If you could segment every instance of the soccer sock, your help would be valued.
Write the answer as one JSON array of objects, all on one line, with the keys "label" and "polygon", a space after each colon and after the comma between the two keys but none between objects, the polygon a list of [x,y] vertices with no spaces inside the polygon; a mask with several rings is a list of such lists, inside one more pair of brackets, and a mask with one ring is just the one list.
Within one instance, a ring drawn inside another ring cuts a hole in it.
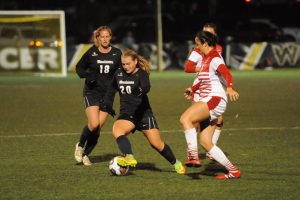
[{"label": "soccer sock", "polygon": [[97,145],[99,136],[100,136],[100,129],[99,127],[92,132],[90,134],[87,140],[87,143],[83,154],[85,155],[89,155],[95,147]]},{"label": "soccer sock", "polygon": [[120,150],[124,155],[129,154],[133,154],[132,151],[130,142],[126,136],[124,135],[119,136],[116,140],[116,141]]},{"label": "soccer sock", "polygon": [[215,160],[225,167],[228,171],[232,171],[239,170],[236,167],[232,165],[232,164],[220,148],[215,145],[214,145],[212,149],[209,152],[209,153],[214,159]]},{"label": "soccer sock", "polygon": [[187,144],[188,148],[188,150],[192,150],[198,152],[197,136],[197,133],[195,128],[191,128],[193,129],[189,129],[184,131]]},{"label": "soccer sock", "polygon": [[88,138],[91,133],[89,129],[88,130],[88,126],[85,126],[82,131],[79,142],[79,145],[78,146],[82,147],[83,149]]},{"label": "soccer sock", "polygon": [[215,130],[212,137],[212,142],[215,146],[216,145],[220,135],[221,131],[220,129],[215,129]]},{"label": "soccer sock", "polygon": [[176,159],[170,147],[166,144],[165,144],[163,149],[160,153],[155,147],[152,148],[154,148],[167,160],[173,165],[176,163]]}]

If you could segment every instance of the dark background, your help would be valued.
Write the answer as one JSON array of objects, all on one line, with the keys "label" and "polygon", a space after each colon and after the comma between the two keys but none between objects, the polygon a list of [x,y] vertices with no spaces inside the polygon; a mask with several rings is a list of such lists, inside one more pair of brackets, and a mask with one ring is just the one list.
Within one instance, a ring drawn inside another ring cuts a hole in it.
[{"label": "dark background", "polygon": [[[164,41],[193,39],[194,35],[202,26],[205,22],[213,22],[218,25],[220,38],[223,39],[228,34],[233,31],[235,26],[238,22],[246,20],[250,18],[266,18],[270,19],[279,26],[300,26],[300,0],[247,0],[222,0],[162,0],[162,14],[172,22],[167,22],[163,17]],[[155,41],[155,21],[146,20],[146,16],[150,16],[155,20],[156,4],[156,0],[54,0],[0,0],[0,10],[65,10],[66,20],[67,43],[72,44],[84,43],[89,42],[92,31],[101,25],[113,25],[120,28],[114,28],[114,37],[113,42],[120,42],[121,38],[130,27],[123,27],[124,22],[118,22],[119,19],[127,16],[131,19],[137,17],[142,17],[145,30],[137,29],[139,31],[133,30],[134,37],[137,38],[137,42],[150,42]],[[151,22],[151,27],[146,24]]]}]

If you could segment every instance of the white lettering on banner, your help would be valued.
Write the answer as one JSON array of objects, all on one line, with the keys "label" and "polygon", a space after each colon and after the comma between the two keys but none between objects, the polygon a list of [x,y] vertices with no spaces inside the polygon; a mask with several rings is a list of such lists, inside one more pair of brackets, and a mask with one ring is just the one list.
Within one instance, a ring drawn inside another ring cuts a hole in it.
[{"label": "white lettering on banner", "polygon": [[17,57],[18,59],[18,53],[17,49],[13,48],[6,48],[0,51],[0,68],[7,69],[18,69],[18,62]]},{"label": "white lettering on banner", "polygon": [[28,70],[33,69],[34,65],[34,62],[32,56],[31,56],[29,48],[20,48],[20,61],[21,65],[20,68],[23,69]]},{"label": "white lettering on banner", "polygon": [[272,50],[277,63],[278,63],[279,66],[283,66],[287,64],[293,66],[297,63],[298,59],[300,59],[300,45],[295,44],[291,43],[287,43],[285,44],[271,44]]},{"label": "white lettering on banner", "polygon": [[58,49],[48,48],[43,48],[31,49],[26,47],[22,48],[18,48],[6,47],[8,48],[4,48],[0,49],[0,69],[9,70],[18,70],[16,69],[25,70],[29,70],[38,68],[39,70],[43,71],[47,69],[58,69],[59,67],[58,56]]},{"label": "white lettering on banner", "polygon": [[58,54],[56,50],[52,49],[41,49],[38,51],[39,55],[39,59],[38,66],[40,70],[45,70],[47,65],[48,65],[50,69],[58,69],[58,59],[57,61]]}]

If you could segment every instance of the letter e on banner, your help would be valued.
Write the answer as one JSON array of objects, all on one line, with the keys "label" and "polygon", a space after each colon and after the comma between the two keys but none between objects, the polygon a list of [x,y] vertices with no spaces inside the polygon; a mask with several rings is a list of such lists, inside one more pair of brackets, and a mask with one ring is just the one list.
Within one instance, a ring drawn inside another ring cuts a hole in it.
[{"label": "letter e on banner", "polygon": [[20,48],[20,68],[23,69],[27,70],[32,69],[33,69],[34,65],[32,55],[30,53],[29,48]]}]

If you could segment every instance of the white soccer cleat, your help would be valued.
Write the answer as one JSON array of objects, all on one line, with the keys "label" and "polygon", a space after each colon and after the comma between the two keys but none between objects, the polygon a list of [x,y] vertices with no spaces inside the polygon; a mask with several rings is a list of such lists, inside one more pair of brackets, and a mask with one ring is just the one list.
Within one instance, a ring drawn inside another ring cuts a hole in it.
[{"label": "white soccer cleat", "polygon": [[78,163],[81,163],[83,160],[82,153],[83,155],[83,148],[77,145],[80,143],[77,143],[75,147],[75,151],[74,155],[75,159]]},{"label": "white soccer cleat", "polygon": [[92,164],[88,157],[88,155],[87,157],[86,155],[82,157],[82,161],[85,166],[91,166]]}]

